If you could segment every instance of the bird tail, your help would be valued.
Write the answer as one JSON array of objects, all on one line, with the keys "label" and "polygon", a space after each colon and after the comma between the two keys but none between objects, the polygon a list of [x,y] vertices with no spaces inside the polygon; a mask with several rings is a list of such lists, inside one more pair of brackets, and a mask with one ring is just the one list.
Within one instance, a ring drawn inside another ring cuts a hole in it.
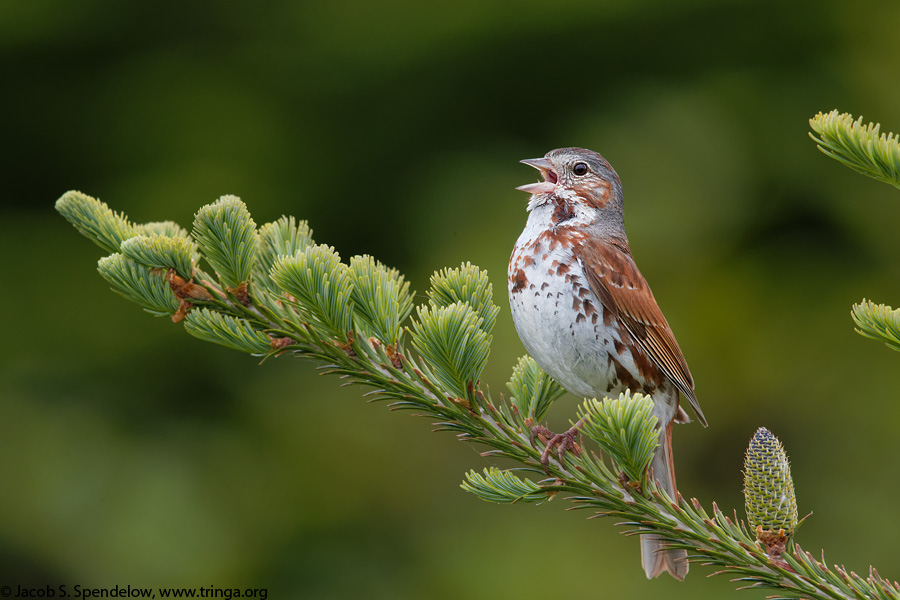
[{"label": "bird tail", "polygon": [[[666,571],[678,580],[683,580],[688,572],[689,568],[686,551],[682,549],[667,548],[667,544],[658,536],[654,534],[646,534],[641,536],[641,553],[642,565],[648,578],[652,579]],[[660,431],[661,443],[655,452],[650,464],[650,476],[659,481],[660,486],[671,498],[676,499],[676,490],[671,440],[672,436],[673,422],[669,422],[667,426]]]}]

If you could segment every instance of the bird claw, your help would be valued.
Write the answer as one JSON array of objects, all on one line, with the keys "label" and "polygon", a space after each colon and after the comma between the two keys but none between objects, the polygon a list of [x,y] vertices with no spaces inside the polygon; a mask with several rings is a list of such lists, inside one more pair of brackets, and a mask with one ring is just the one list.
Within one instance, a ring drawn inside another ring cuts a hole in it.
[{"label": "bird claw", "polygon": [[532,446],[537,435],[547,440],[545,448],[541,455],[540,462],[547,474],[550,475],[549,466],[549,459],[551,451],[556,447],[558,460],[562,465],[566,451],[572,451],[576,456],[580,456],[581,452],[581,448],[575,440],[576,435],[579,431],[577,427],[573,427],[566,431],[560,434],[555,434],[545,426],[538,425],[532,428],[530,434],[530,439]]},{"label": "bird claw", "polygon": [[551,439],[554,435],[550,429],[542,425],[532,426],[528,439],[533,448],[535,444],[535,439],[537,436],[541,436],[546,439]]}]

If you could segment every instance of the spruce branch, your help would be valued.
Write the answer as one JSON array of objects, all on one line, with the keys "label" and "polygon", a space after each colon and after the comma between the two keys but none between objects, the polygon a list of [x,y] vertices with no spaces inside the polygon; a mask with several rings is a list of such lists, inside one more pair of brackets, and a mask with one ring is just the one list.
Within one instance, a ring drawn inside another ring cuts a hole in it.
[{"label": "spruce branch", "polygon": [[900,351],[900,309],[893,309],[889,306],[874,303],[863,298],[862,303],[854,304],[851,311],[851,315],[857,327],[856,331],[866,337],[881,341],[890,348]]},{"label": "spruce branch", "polygon": [[135,229],[124,215],[112,211],[106,204],[77,191],[69,191],[58,200],[55,205],[56,210],[83,235],[106,251],[112,253],[117,252],[121,243],[136,234]]},{"label": "spruce branch", "polygon": [[418,320],[413,323],[412,336],[412,343],[432,370],[437,380],[457,398],[467,398],[470,394],[470,384],[477,382],[487,362],[490,347],[491,337],[483,329],[483,319],[466,303],[456,302],[447,306],[431,307],[422,305],[417,308]]},{"label": "spruce branch", "polygon": [[249,280],[252,267],[256,257],[257,234],[256,225],[243,202],[235,196],[223,196],[214,203],[201,208],[195,216],[193,235],[203,255],[219,276],[226,287],[231,290],[236,290]]},{"label": "spruce branch", "polygon": [[654,401],[648,396],[627,391],[617,399],[585,400],[579,412],[583,433],[595,441],[605,451],[632,482],[643,484],[647,468],[658,444],[657,418],[652,415]]},{"label": "spruce branch", "polygon": [[466,480],[459,486],[464,490],[474,494],[481,499],[489,502],[502,503],[515,503],[519,502],[528,503],[536,502],[540,503],[552,498],[554,492],[543,489],[536,483],[528,479],[519,478],[509,470],[504,470],[494,467],[484,468],[483,475],[471,470],[465,474]]},{"label": "spruce branch", "polygon": [[[816,140],[821,151],[864,175],[900,188],[900,135],[892,133],[880,133],[880,124],[863,125],[862,116],[855,121],[851,115],[834,110],[828,114],[818,113],[810,122],[810,126],[821,137],[809,136]],[[864,300],[852,306],[851,317],[857,326],[856,331],[864,336],[881,341],[894,350],[900,350],[900,310],[893,310],[888,306]]]},{"label": "spruce branch", "polygon": [[162,271],[152,269],[133,260],[119,253],[115,253],[99,259],[98,270],[101,276],[110,284],[115,292],[140,305],[148,312],[157,316],[169,316],[175,314],[179,307],[179,302],[172,290]]},{"label": "spruce branch", "polygon": [[810,125],[818,137],[810,133],[810,137],[816,142],[819,149],[824,153],[858,172],[878,180],[900,188],[900,136],[892,133],[880,133],[880,124],[864,124],[861,116],[854,121],[852,115],[834,110],[827,114],[819,113],[810,120]]},{"label": "spruce branch", "polygon": [[135,225],[134,230],[135,234],[149,236],[163,236],[168,237],[190,239],[191,237],[189,232],[178,224],[172,221],[159,221],[157,222],[149,222]]},{"label": "spruce branch", "polygon": [[545,373],[529,355],[520,358],[507,385],[507,387],[512,395],[510,400],[516,408],[519,414],[530,420],[532,424],[541,421],[552,404],[565,393],[563,388]]},{"label": "spruce branch", "polygon": [[467,262],[457,268],[452,269],[446,268],[433,274],[431,278],[431,287],[427,293],[432,307],[445,307],[457,302],[467,303],[482,321],[481,328],[488,334],[492,332],[499,309],[493,302],[492,288],[486,276],[483,276],[480,268]]},{"label": "spruce branch", "polygon": [[340,343],[344,343],[346,334],[353,328],[353,304],[349,301],[353,290],[353,281],[347,276],[348,267],[340,261],[340,257],[331,246],[313,245],[293,256],[282,256],[275,263],[270,272],[271,280],[287,295],[282,301],[294,306],[310,325],[325,335],[338,339]]},{"label": "spruce branch", "polygon": [[312,231],[305,220],[297,222],[293,216],[283,216],[276,221],[266,224],[259,228],[258,249],[257,256],[253,266],[253,279],[264,286],[270,284],[269,273],[277,260],[282,256],[289,257],[303,251],[313,243]]},{"label": "spruce branch", "polygon": [[181,278],[191,279],[193,271],[193,262],[192,255],[196,252],[196,248],[190,240],[182,237],[172,237],[156,235],[149,237],[145,235],[137,235],[122,242],[120,246],[121,253],[137,263],[151,268],[166,269],[173,269]]},{"label": "spruce branch", "polygon": [[[471,264],[434,274],[427,304],[418,306],[409,328],[401,326],[413,307],[406,280],[370,257],[356,257],[346,265],[332,248],[314,243],[308,229],[287,218],[257,229],[243,203],[231,196],[199,210],[193,233],[200,253],[219,276],[205,274],[192,257],[190,274],[183,244],[167,241],[131,242],[126,250],[142,261],[169,268],[149,266],[123,255],[125,241],[136,236],[187,239],[169,227],[154,231],[134,225],[93,198],[71,192],[57,203],[58,209],[84,234],[112,254],[100,260],[99,270],[118,292],[156,314],[177,314],[191,335],[256,355],[306,357],[324,363],[324,371],[370,388],[367,396],[388,402],[391,409],[408,409],[435,421],[435,430],[453,432],[460,440],[480,446],[485,456],[506,458],[520,465],[516,470],[493,467],[467,474],[462,488],[487,501],[541,503],[562,494],[577,507],[627,523],[629,534],[654,533],[673,546],[687,549],[692,562],[713,566],[743,586],[775,589],[775,597],[823,599],[900,598],[900,585],[883,578],[873,568],[865,578],[835,566],[833,570],[791,541],[777,556],[739,518],[727,516],[713,503],[709,512],[695,499],[671,498],[644,474],[658,436],[649,398],[627,392],[613,399],[588,399],[581,408],[588,444],[582,453],[553,456],[545,469],[541,464],[541,450],[533,445],[530,432],[562,391],[528,356],[518,361],[508,385],[513,397],[494,399],[480,381],[490,351],[491,327],[497,312],[487,274]],[[753,492],[763,498],[779,497],[778,484],[762,477]],[[636,487],[620,479],[620,471],[644,485]]]},{"label": "spruce branch", "polygon": [[366,332],[368,337],[374,337],[388,345],[395,345],[400,335],[400,323],[409,313],[401,314],[404,310],[412,308],[412,300],[408,290],[409,285],[396,271],[389,269],[370,256],[356,256],[351,258],[348,274],[353,284],[351,295],[356,310],[357,328]]},{"label": "spruce branch", "polygon": [[185,330],[194,337],[255,355],[265,355],[273,351],[272,342],[268,335],[254,328],[248,321],[224,314],[205,308],[200,308],[189,312],[184,322]]}]

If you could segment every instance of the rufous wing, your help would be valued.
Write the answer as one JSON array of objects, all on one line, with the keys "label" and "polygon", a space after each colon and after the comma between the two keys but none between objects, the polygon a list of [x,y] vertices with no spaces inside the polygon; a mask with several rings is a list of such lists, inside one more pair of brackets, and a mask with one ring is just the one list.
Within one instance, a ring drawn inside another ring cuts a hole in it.
[{"label": "rufous wing", "polygon": [[694,382],[679,346],[646,281],[636,265],[627,246],[627,242],[587,240],[574,249],[575,257],[581,264],[591,290],[598,298],[605,309],[610,311],[662,373],[666,375],[687,399],[700,422],[706,427],[707,423],[694,392]]}]

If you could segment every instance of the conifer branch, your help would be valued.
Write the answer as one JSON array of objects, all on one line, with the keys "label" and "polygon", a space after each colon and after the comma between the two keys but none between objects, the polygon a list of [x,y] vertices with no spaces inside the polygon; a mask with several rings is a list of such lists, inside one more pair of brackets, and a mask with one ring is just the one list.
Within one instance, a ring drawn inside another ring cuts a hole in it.
[{"label": "conifer branch", "polygon": [[[344,263],[333,248],[315,244],[307,224],[286,217],[257,229],[243,202],[228,196],[198,211],[192,234],[196,246],[178,226],[135,225],[85,194],[70,191],[57,202],[57,208],[79,231],[112,255],[100,260],[99,271],[117,292],[157,315],[168,315],[196,337],[256,355],[310,358],[324,363],[324,370],[370,388],[368,396],[389,402],[392,409],[409,409],[436,422],[436,430],[452,432],[463,441],[479,445],[486,455],[509,458],[519,464],[517,471],[493,468],[467,474],[462,488],[491,503],[544,502],[564,493],[574,506],[625,522],[633,534],[652,532],[676,547],[687,549],[692,562],[716,567],[744,586],[776,589],[776,598],[900,598],[900,585],[881,578],[873,568],[866,578],[820,563],[791,540],[792,531],[778,530],[784,542],[773,551],[761,526],[752,532],[736,515],[728,517],[714,504],[708,513],[696,499],[670,498],[646,473],[658,438],[649,398],[627,392],[614,399],[588,399],[580,409],[588,442],[583,451],[552,458],[545,469],[531,432],[562,391],[529,357],[522,357],[507,384],[512,396],[495,398],[479,381],[490,352],[491,332],[497,312],[487,274],[470,263],[434,274],[428,304],[417,306],[411,325],[402,327],[413,311],[413,297],[403,276],[365,255]],[[764,469],[752,478],[754,499],[782,495],[787,459],[775,451],[779,478]],[[207,275],[198,265],[205,260],[215,273]]]},{"label": "conifer branch", "polygon": [[[810,122],[810,126],[820,137],[809,134],[817,143],[821,151],[864,175],[900,188],[900,135],[892,133],[880,133],[880,123],[864,125],[862,116],[855,121],[851,115],[834,110],[828,114],[818,113]],[[856,331],[864,336],[884,342],[890,348],[900,351],[900,311],[883,304],[876,304],[864,299],[852,307],[851,316],[857,326]]]},{"label": "conifer branch", "polygon": [[859,303],[852,306],[851,315],[857,327],[856,331],[864,336],[881,341],[894,350],[900,351],[900,309],[893,309],[889,306],[874,303],[864,299]]},{"label": "conifer branch", "polygon": [[900,188],[900,136],[893,133],[880,133],[880,123],[864,125],[862,116],[854,121],[852,115],[834,110],[827,114],[819,113],[810,121],[810,126],[819,137],[810,133],[810,137],[817,142],[817,146],[822,152],[864,175]]}]

